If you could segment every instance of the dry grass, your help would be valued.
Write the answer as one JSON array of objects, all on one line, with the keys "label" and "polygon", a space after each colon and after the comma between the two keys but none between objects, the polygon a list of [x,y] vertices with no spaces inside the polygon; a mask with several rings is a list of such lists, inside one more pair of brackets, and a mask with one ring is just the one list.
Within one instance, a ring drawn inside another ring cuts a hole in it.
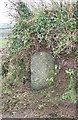
[{"label": "dry grass", "polygon": [[[52,10],[57,9],[57,2],[59,4],[61,8],[64,6],[66,6],[69,12],[70,12],[74,4],[76,5],[77,0],[69,0],[71,1],[67,0],[22,0],[21,1],[26,3],[24,4],[26,4],[29,9],[30,7],[30,10],[34,13],[32,14],[36,14],[37,10],[41,10],[44,11],[46,9],[54,9]],[[15,1],[17,0],[8,0],[8,4],[7,2],[8,6],[8,14],[9,16],[14,18],[15,16],[16,18],[16,11],[17,5],[17,1],[18,1],[20,0]]]},{"label": "dry grass", "polygon": [[0,47],[5,47],[7,43],[8,40],[7,39],[3,40],[0,39]]}]

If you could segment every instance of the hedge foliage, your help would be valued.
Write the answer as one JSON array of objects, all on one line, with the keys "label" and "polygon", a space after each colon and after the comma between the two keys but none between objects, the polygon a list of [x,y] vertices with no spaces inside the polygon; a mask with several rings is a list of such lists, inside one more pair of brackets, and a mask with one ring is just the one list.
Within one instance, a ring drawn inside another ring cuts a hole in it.
[{"label": "hedge foliage", "polygon": [[31,11],[27,8],[24,3],[20,2],[19,4],[18,2],[18,8],[17,6],[18,11],[21,11],[20,14],[19,20],[15,26],[13,33],[13,35],[10,40],[11,42],[11,49],[10,49],[12,53],[20,52],[22,49],[23,48],[27,51],[31,49],[31,52],[35,50],[37,51],[44,47],[46,49],[50,49],[50,50],[54,56],[59,55],[57,54],[64,53],[69,54],[74,50],[76,50],[76,45],[77,41],[76,36],[76,19],[77,19],[76,15],[76,11],[72,8],[70,12],[68,10],[64,5],[61,9],[60,5],[56,4],[58,9],[56,10],[50,10],[46,9],[43,11],[37,11],[39,12],[35,15],[33,15]]}]

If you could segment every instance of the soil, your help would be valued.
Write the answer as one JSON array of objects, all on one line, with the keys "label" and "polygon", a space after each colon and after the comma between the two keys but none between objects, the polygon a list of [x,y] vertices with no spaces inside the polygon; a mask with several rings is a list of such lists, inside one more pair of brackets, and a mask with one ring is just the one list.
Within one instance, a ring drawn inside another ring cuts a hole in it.
[{"label": "soil", "polygon": [[[66,91],[66,86],[67,86],[69,82],[66,78],[66,74],[65,70],[68,70],[69,68],[74,69],[75,65],[75,61],[73,56],[70,56],[70,57],[62,55],[62,58],[60,55],[59,57],[56,61],[55,63],[58,67],[59,65],[59,70],[55,77],[55,79],[56,85],[54,86],[48,87],[50,88],[43,89],[39,91],[31,91],[30,86],[30,82],[27,81],[25,84],[18,85],[17,87],[12,88],[13,90],[11,91],[13,91],[11,96],[8,96],[8,94],[2,94],[2,105],[5,106],[6,106],[6,108],[2,113],[3,118],[36,118],[76,118],[77,113],[77,109],[76,104],[71,102],[71,100],[66,100],[60,99],[62,94]],[[8,97],[12,98],[10,102],[6,103],[3,99],[3,98],[7,98],[8,100]],[[5,59],[6,57],[7,56],[3,56],[2,59]]]}]

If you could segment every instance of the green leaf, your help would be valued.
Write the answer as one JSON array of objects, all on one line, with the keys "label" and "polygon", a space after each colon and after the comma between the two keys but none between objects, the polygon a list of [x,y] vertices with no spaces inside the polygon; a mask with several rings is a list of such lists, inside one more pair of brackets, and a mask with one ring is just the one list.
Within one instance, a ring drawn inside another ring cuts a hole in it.
[{"label": "green leaf", "polygon": [[28,40],[26,40],[25,39],[24,44],[28,42]]},{"label": "green leaf", "polygon": [[49,91],[52,93],[56,92],[53,90],[54,91]]},{"label": "green leaf", "polygon": [[25,49],[29,49],[30,47],[29,43],[28,45],[26,45]]},{"label": "green leaf", "polygon": [[9,99],[5,101],[8,103],[11,101]]}]

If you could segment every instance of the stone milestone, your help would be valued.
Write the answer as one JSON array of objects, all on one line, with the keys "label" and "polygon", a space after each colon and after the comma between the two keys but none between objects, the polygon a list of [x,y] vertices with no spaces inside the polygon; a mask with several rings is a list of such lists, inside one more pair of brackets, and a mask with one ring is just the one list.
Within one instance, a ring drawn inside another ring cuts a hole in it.
[{"label": "stone milestone", "polygon": [[54,60],[53,56],[46,52],[37,52],[39,53],[35,53],[31,58],[31,90],[39,90],[44,88],[49,87],[49,81],[45,80],[48,78],[50,79],[51,77],[51,73],[50,72],[52,69],[53,71],[55,67],[54,64]]}]

